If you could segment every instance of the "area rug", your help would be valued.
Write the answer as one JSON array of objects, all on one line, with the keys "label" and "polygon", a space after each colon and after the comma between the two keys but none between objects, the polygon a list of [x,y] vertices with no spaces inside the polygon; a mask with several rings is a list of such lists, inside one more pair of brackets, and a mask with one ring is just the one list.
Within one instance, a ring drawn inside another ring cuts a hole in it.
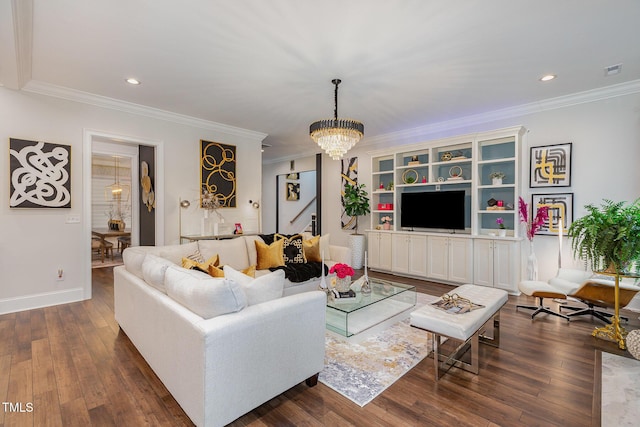
[{"label": "area rug", "polygon": [[640,416],[640,382],[640,361],[635,359],[602,352],[601,419],[601,427],[638,425],[638,420]]},{"label": "area rug", "polygon": [[[356,343],[346,341],[328,333],[326,339],[325,368],[320,374],[319,381],[351,400],[362,407],[371,401],[431,353],[431,334],[419,329],[411,327],[407,318],[374,335]],[[424,294],[418,294],[418,302],[416,309],[428,302],[434,301],[437,297]]]},{"label": "area rug", "polygon": [[114,256],[113,259],[109,258],[105,258],[104,262],[102,262],[99,258],[95,259],[97,258],[92,259],[92,268],[98,268],[111,267],[121,265],[123,264],[123,260],[121,255],[119,254],[115,254],[114,252]]}]

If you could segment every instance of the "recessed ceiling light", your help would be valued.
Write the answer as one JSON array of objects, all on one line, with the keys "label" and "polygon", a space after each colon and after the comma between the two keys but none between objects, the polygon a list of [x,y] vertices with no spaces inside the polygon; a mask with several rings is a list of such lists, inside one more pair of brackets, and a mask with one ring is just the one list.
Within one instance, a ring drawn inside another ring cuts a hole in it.
[{"label": "recessed ceiling light", "polygon": [[540,78],[539,80],[544,82],[552,80],[556,78],[557,76],[553,74],[547,74]]},{"label": "recessed ceiling light", "polygon": [[127,77],[126,82],[132,85],[140,85],[141,83],[140,81],[134,78],[128,78]]}]

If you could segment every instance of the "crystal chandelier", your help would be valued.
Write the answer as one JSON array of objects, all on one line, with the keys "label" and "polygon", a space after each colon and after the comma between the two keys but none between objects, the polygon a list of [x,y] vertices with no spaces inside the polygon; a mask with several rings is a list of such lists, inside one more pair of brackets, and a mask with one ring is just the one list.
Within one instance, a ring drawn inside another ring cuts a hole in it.
[{"label": "crystal chandelier", "polygon": [[364,133],[364,126],[361,122],[350,119],[338,119],[338,86],[342,81],[339,79],[333,79],[332,82],[335,86],[335,107],[333,119],[325,119],[314,122],[310,126],[310,137],[334,160],[338,160],[362,138]]}]

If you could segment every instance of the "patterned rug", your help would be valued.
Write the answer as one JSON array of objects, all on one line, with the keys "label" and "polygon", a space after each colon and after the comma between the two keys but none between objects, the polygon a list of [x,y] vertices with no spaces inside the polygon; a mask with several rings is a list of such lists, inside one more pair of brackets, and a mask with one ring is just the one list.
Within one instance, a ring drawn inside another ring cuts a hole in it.
[{"label": "patterned rug", "polygon": [[[351,400],[362,407],[371,401],[431,353],[431,334],[421,330],[411,327],[408,318],[393,325],[388,328],[357,343],[349,342],[330,334],[326,335],[325,369],[320,373],[319,381]],[[418,294],[417,308],[438,298],[423,294]]]}]

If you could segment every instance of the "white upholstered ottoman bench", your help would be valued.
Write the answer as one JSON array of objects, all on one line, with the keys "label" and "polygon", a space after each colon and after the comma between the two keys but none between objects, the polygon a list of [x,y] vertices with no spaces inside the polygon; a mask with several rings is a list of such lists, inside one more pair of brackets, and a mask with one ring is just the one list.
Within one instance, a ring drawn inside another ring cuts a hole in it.
[{"label": "white upholstered ottoman bench", "polygon": [[[411,313],[410,325],[433,333],[433,353],[436,382],[440,377],[440,369],[443,369],[445,374],[452,365],[477,374],[479,370],[478,353],[478,346],[480,341],[499,347],[499,318],[500,310],[507,301],[508,295],[506,291],[488,287],[465,284],[454,289],[447,294],[451,295],[455,294],[485,307],[461,314],[452,314],[428,304]],[[440,354],[442,338],[450,338],[461,343],[448,354]],[[490,327],[492,321],[493,331],[492,338],[485,335],[486,329]],[[460,358],[470,350],[470,361],[466,362]]]}]

